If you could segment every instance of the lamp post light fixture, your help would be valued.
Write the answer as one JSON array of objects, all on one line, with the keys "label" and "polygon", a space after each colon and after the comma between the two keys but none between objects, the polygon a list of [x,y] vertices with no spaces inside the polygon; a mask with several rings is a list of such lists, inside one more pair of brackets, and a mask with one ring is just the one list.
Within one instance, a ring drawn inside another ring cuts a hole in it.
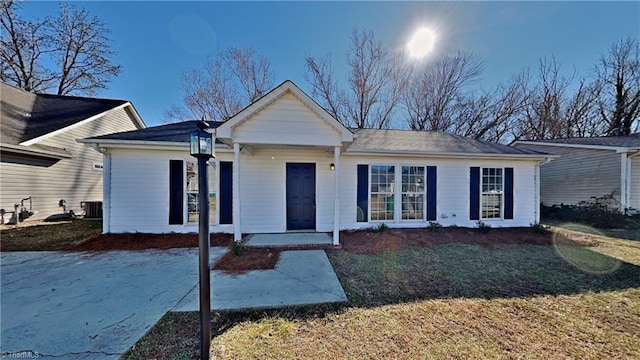
[{"label": "lamp post light fixture", "polygon": [[198,195],[199,229],[199,281],[200,303],[200,359],[205,360],[210,360],[210,347],[211,335],[210,324],[211,320],[210,293],[210,279],[209,256],[210,248],[209,235],[209,205],[207,161],[211,158],[215,158],[214,151],[214,142],[212,134],[206,131],[209,126],[203,119],[198,125],[198,129],[190,133],[190,154],[198,159]]}]

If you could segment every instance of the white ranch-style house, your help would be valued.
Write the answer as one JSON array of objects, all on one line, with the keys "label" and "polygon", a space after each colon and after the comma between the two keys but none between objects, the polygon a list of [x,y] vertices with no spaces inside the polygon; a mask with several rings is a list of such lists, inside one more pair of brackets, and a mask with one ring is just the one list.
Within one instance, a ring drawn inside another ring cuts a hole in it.
[{"label": "white ranch-style house", "polygon": [[[431,221],[446,226],[476,227],[479,220],[496,227],[513,227],[526,226],[539,221],[539,166],[553,157],[540,152],[480,141],[440,132],[427,132],[346,128],[290,81],[286,81],[224,123],[210,123],[217,139],[215,148],[216,158],[209,162],[211,232],[233,233],[236,240],[249,233],[281,233],[293,231],[333,232],[333,243],[339,244],[339,230],[370,228],[382,223],[392,227],[427,227]],[[197,232],[197,160],[189,155],[189,133],[197,128],[195,120],[79,140],[104,152],[104,233],[140,232],[161,233],[178,232]]]}]

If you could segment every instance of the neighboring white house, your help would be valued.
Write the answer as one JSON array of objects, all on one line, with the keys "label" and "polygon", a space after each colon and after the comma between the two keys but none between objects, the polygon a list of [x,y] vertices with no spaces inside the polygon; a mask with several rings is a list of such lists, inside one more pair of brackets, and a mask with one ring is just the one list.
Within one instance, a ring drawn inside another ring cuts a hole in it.
[{"label": "neighboring white house", "polygon": [[[286,81],[224,123],[211,123],[216,133],[216,158],[210,164],[210,186],[211,232],[232,232],[238,241],[244,233],[279,233],[297,230],[333,232],[334,244],[338,244],[338,230],[368,228],[384,223],[391,227],[426,227],[432,221],[448,226],[476,227],[478,219],[496,227],[528,226],[538,220],[538,166],[552,157],[543,153],[470,139],[446,133],[367,129],[353,130],[346,128],[290,81]],[[196,120],[80,140],[97,147],[105,153],[104,168],[105,198],[104,233],[141,232],[163,233],[174,232],[197,232],[197,181],[195,161],[189,154],[189,133],[196,128]]]},{"label": "neighboring white house", "polygon": [[[31,93],[4,83],[0,83],[1,116],[0,129],[0,207],[8,211],[14,211],[14,205],[25,199],[24,205],[35,211],[34,220],[62,213],[63,209],[58,206],[61,199],[67,200],[67,209],[81,215],[80,203],[86,201],[101,202],[103,193],[102,184],[103,159],[101,154],[77,142],[78,139],[121,131],[142,129],[145,125],[131,103],[127,101]],[[7,215],[3,220],[8,221],[12,215]]]},{"label": "neighboring white house", "polygon": [[584,138],[562,139],[535,141],[517,141],[514,146],[520,149],[536,150],[561,156],[556,160],[541,167],[541,200],[545,205],[568,204],[576,204],[582,201],[588,201],[608,195],[612,195],[619,209],[624,212],[637,212],[640,208],[640,133],[635,135]]}]

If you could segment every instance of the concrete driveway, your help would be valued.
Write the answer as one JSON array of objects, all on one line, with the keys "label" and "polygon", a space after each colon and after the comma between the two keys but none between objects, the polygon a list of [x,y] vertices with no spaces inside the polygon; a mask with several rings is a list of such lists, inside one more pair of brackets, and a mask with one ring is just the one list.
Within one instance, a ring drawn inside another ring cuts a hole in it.
[{"label": "concrete driveway", "polygon": [[[158,251],[83,253],[41,252],[0,253],[0,278],[1,326],[0,357],[13,352],[13,356],[66,359],[117,359],[141,337],[168,311],[197,311],[197,249],[174,249]],[[216,271],[212,273],[212,309],[235,309],[251,307],[271,307],[326,302],[346,301],[346,297],[323,251],[283,252],[279,265],[274,270],[254,271],[238,276],[227,275]],[[226,248],[214,248],[211,255],[213,261],[225,252]]]}]

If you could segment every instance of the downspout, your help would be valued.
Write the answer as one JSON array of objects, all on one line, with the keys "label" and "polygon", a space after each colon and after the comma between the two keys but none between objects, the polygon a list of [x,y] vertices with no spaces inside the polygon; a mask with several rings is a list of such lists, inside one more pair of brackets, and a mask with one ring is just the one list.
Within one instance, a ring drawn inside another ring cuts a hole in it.
[{"label": "downspout", "polygon": [[110,213],[111,180],[111,157],[109,152],[104,149],[99,147],[99,144],[96,143],[92,144],[93,149],[103,154],[103,234],[110,233],[110,219],[111,211]]},{"label": "downspout", "polygon": [[631,166],[632,164],[632,159],[637,156],[640,155],[640,151],[638,151],[634,154],[626,157],[626,174],[625,183],[626,189],[625,187],[626,193],[625,206],[625,210],[629,208],[630,208],[631,194],[631,185],[632,171],[633,167]]},{"label": "downspout", "polygon": [[534,184],[535,192],[534,196],[535,202],[534,208],[535,210],[535,221],[538,225],[541,219],[540,208],[541,208],[540,193],[540,166],[550,162],[553,159],[548,158],[542,161],[538,161],[535,166]]}]

